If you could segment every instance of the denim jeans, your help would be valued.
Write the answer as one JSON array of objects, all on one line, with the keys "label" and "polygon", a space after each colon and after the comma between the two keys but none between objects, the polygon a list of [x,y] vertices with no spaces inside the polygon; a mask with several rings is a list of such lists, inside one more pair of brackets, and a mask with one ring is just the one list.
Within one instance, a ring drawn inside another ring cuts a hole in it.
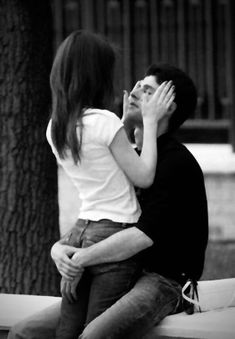
[{"label": "denim jeans", "polygon": [[[100,264],[86,268],[77,287],[77,300],[72,303],[65,297],[62,298],[60,322],[56,334],[56,339],[77,339],[84,329],[90,322],[101,314],[131,289],[136,281],[140,273],[140,269],[139,265],[133,257],[129,259],[114,263]],[[66,238],[66,244],[78,247],[87,247],[108,237],[115,233],[134,225],[114,222],[104,219],[97,222],[79,219],[76,225],[69,233]]]},{"label": "denim jeans", "polygon": [[166,316],[172,314],[182,311],[182,300],[181,291],[182,287],[175,281],[167,279],[156,273],[150,273],[144,272],[135,285],[131,290],[111,307],[87,325],[83,332],[79,337],[79,339],[119,339],[123,338],[127,339],[156,338],[151,336],[152,329]]},{"label": "denim jeans", "polygon": [[[144,272],[131,290],[104,312],[88,324],[79,338],[100,339],[130,339],[151,338],[151,329],[158,324],[162,319],[168,315],[181,311],[181,286],[177,283],[167,279],[155,273],[150,273]],[[61,302],[59,302],[54,305],[49,307],[42,311],[35,314],[12,327],[8,335],[8,339],[54,339],[56,328],[59,322]]]}]

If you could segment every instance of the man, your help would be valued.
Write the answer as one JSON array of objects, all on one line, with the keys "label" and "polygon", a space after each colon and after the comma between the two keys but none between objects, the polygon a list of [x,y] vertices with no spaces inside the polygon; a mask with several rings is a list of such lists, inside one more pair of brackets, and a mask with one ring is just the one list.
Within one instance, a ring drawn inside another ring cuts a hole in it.
[{"label": "man", "polygon": [[[76,275],[84,267],[105,262],[120,261],[137,254],[145,269],[135,285],[131,290],[111,307],[87,325],[79,338],[136,338],[141,338],[166,316],[182,310],[181,288],[190,279],[194,287],[203,270],[205,252],[208,238],[208,226],[207,203],[203,175],[199,165],[188,150],[171,136],[195,110],[197,98],[195,86],[189,77],[179,69],[168,65],[153,65],[147,70],[145,78],[131,91],[125,122],[127,128],[134,125],[134,135],[137,147],[141,149],[142,136],[141,101],[144,92],[150,98],[162,82],[172,80],[175,87],[175,99],[169,114],[159,122],[158,135],[158,161],[155,180],[151,187],[138,193],[142,211],[138,226],[124,230],[86,249],[75,249],[64,245],[60,242],[56,243],[52,249],[52,256],[61,274],[68,278]],[[9,338],[54,338],[54,329],[59,319],[59,304],[54,309],[47,311],[47,321],[39,315],[35,316],[26,322],[19,324],[12,329]],[[71,296],[75,293],[71,287]],[[69,258],[74,254],[73,259]]]}]

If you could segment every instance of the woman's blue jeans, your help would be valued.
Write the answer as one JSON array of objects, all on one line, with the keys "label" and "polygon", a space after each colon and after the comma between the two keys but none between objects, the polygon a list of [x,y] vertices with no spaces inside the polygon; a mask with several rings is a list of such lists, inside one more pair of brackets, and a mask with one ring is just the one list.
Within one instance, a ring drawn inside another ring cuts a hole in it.
[{"label": "woman's blue jeans", "polygon": [[[139,265],[134,258],[114,263],[101,264],[92,266],[86,268],[77,287],[77,300],[72,303],[65,297],[62,298],[60,322],[56,332],[56,338],[61,339],[77,339],[87,325],[112,305],[132,288],[140,274],[140,269]],[[74,226],[67,236],[66,244],[77,247],[87,247],[108,237],[115,233],[134,225],[114,222],[104,219],[97,222],[79,219],[75,227]]]}]

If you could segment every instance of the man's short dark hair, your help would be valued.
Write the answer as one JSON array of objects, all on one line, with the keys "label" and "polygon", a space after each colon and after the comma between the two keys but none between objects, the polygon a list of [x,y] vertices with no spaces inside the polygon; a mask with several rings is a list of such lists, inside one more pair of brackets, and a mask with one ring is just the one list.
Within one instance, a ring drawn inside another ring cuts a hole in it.
[{"label": "man's short dark hair", "polygon": [[167,64],[152,64],[147,70],[145,76],[149,76],[152,75],[156,77],[156,81],[159,85],[165,81],[170,81],[171,79],[175,88],[175,97],[174,102],[176,103],[177,107],[173,113],[169,120],[168,130],[171,134],[178,129],[194,112],[196,108],[197,102],[197,91],[195,86],[191,78],[183,71],[171,65]]}]

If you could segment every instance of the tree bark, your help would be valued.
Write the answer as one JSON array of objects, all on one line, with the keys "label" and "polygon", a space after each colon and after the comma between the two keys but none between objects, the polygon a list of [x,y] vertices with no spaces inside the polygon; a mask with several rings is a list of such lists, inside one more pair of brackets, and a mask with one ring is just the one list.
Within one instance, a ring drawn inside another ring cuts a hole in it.
[{"label": "tree bark", "polygon": [[57,168],[55,160],[47,143],[45,135],[47,123],[49,118],[50,100],[49,75],[52,59],[52,21],[50,1],[46,0],[0,0],[0,98],[0,241],[0,292],[7,293],[58,295],[59,283],[59,276],[50,257],[50,246],[59,239],[59,228],[57,188]]}]

